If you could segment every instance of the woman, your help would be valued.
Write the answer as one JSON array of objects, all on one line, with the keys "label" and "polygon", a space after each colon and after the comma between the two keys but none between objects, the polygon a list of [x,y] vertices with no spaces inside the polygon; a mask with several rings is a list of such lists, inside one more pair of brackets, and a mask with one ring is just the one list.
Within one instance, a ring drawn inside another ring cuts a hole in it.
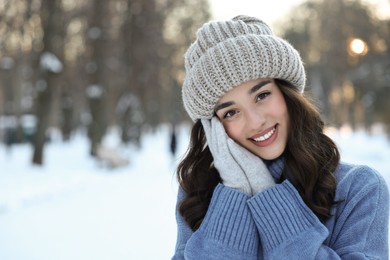
[{"label": "woman", "polygon": [[178,169],[179,190],[176,215],[178,227],[178,235],[174,259],[388,259],[388,191],[385,182],[378,173],[368,167],[340,163],[340,155],[334,142],[323,133],[324,124],[313,102],[304,94],[305,74],[302,62],[298,53],[290,44],[274,35],[268,25],[255,17],[239,16],[231,20],[206,23],[197,33],[197,39],[188,49],[185,57],[186,75],[183,87],[183,101],[187,112],[194,122],[189,150]]}]

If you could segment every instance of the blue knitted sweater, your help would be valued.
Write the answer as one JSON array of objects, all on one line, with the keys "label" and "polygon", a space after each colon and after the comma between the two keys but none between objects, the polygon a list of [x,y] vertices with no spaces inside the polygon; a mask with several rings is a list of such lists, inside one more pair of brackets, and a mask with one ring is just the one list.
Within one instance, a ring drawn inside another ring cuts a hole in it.
[{"label": "blue knitted sweater", "polygon": [[[292,184],[287,180],[251,197],[243,193],[220,184],[215,189],[206,215],[199,229],[193,232],[186,223],[178,211],[176,210],[178,233],[175,253],[172,259],[246,259],[376,259],[388,259],[388,235],[389,195],[386,183],[380,175],[369,167],[344,164],[340,164],[336,172],[337,185],[335,201],[340,201],[331,210],[331,216],[325,223],[321,223],[317,217],[306,205]],[[279,160],[268,168],[275,179],[279,179],[283,165]],[[183,199],[183,191],[179,188],[178,203]]]}]

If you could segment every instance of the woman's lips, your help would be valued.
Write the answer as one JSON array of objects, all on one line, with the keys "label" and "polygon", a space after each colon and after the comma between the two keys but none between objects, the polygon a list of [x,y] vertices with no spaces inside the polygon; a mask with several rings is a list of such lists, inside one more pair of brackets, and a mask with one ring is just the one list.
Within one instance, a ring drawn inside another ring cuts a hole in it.
[{"label": "woman's lips", "polygon": [[251,142],[258,146],[262,147],[270,145],[276,138],[278,133],[278,129],[276,124],[275,126],[271,127],[272,128],[267,129],[261,133],[250,138]]}]

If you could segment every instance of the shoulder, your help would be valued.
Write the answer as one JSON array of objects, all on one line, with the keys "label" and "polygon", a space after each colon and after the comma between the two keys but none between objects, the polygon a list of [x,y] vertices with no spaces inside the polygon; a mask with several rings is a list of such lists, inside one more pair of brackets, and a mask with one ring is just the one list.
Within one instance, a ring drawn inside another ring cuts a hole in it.
[{"label": "shoulder", "polygon": [[338,166],[336,170],[336,179],[338,183],[342,183],[346,182],[348,183],[352,182],[360,184],[369,185],[382,184],[386,184],[384,179],[381,174],[374,169],[366,165],[360,165],[345,163],[341,162]]},{"label": "shoulder", "polygon": [[336,170],[337,191],[336,193],[337,199],[342,199],[349,195],[354,194],[362,194],[370,191],[375,190],[382,192],[388,193],[388,189],[387,184],[382,175],[372,168],[368,166],[364,165],[359,165],[344,163],[340,163]]}]

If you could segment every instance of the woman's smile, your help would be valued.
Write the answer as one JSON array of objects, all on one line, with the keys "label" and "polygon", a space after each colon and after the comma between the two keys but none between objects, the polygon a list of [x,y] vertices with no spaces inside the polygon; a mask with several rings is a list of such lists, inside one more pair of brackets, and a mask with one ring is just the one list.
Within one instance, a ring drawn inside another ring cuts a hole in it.
[{"label": "woman's smile", "polygon": [[277,129],[277,125],[274,126],[262,132],[261,134],[253,136],[253,137],[249,139],[257,146],[261,147],[265,147],[273,143],[275,139],[276,139],[278,134]]}]

